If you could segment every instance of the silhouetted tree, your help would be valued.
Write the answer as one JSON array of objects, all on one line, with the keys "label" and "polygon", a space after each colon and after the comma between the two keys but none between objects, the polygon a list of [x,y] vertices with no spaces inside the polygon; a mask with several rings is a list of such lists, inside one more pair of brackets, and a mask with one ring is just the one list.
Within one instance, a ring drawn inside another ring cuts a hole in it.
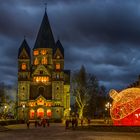
[{"label": "silhouetted tree", "polygon": [[99,83],[95,75],[91,75],[91,82],[92,80],[91,84],[92,88],[90,90],[89,95],[89,99],[87,103],[87,105],[84,112],[86,117],[93,118],[95,111],[96,113],[98,99],[99,87]]},{"label": "silhouetted tree", "polygon": [[[94,104],[95,105],[96,96],[95,92],[96,94],[98,90],[98,82],[95,76],[87,73],[84,66],[82,66],[80,70],[74,73],[72,79],[72,88],[73,94],[75,97],[76,103],[78,107],[78,110],[79,118],[82,118],[84,113],[85,114],[87,114],[83,112],[87,112],[88,106],[90,106],[91,103],[93,103],[92,107],[93,105],[95,108]],[[94,100],[94,102],[93,102],[89,102],[91,101],[92,98],[92,101]]]}]

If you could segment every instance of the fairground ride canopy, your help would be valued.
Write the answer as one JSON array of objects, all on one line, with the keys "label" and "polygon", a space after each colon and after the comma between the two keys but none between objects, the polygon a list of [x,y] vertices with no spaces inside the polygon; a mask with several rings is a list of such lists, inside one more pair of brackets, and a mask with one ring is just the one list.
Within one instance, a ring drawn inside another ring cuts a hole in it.
[{"label": "fairground ride canopy", "polygon": [[110,114],[114,125],[118,125],[133,126],[140,126],[140,88],[130,88],[123,90],[120,92],[118,92],[114,90],[110,90],[109,94],[113,100],[112,105],[110,110]]}]

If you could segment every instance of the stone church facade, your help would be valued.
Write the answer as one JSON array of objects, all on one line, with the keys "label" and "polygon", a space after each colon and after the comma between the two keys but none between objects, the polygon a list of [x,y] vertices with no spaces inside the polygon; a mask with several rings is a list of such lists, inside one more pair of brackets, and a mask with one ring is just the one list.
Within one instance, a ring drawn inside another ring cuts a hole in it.
[{"label": "stone church facade", "polygon": [[26,40],[24,39],[19,49],[18,56],[18,82],[17,105],[18,103],[17,112],[17,116],[18,120],[23,120],[43,118],[60,119],[66,116],[69,116],[70,110],[70,70],[64,70],[64,49],[60,41],[55,42],[49,21],[46,10],[38,33],[33,50],[31,50]]}]

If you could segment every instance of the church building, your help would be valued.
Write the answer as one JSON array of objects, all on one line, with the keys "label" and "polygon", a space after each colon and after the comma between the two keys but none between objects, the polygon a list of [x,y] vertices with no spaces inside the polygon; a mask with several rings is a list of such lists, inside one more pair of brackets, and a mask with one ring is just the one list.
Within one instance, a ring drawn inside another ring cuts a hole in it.
[{"label": "church building", "polygon": [[17,116],[18,120],[34,120],[40,118],[61,119],[66,116],[69,116],[70,110],[70,70],[64,70],[64,49],[59,39],[55,42],[46,10],[38,33],[33,49],[30,48],[26,40],[24,39],[19,49],[18,54],[18,80],[17,107]]}]

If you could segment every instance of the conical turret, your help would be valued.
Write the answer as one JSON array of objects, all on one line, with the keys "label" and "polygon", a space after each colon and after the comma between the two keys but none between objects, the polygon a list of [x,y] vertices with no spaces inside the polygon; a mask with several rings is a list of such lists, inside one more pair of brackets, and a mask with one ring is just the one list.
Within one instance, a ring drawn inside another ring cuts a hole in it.
[{"label": "conical turret", "polygon": [[45,12],[40,28],[37,36],[37,37],[34,47],[34,49],[41,48],[53,48],[55,47],[55,43],[53,35],[49,21],[46,11]]}]

